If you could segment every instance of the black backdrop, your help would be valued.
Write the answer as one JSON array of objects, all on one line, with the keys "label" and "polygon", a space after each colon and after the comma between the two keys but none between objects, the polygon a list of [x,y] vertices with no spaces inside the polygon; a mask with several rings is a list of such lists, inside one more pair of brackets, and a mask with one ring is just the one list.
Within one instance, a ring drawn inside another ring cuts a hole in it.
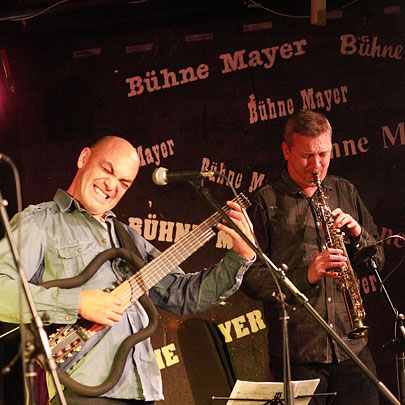
[{"label": "black backdrop", "polygon": [[[116,209],[119,218],[134,227],[161,250],[167,249],[190,225],[201,222],[213,212],[188,184],[176,183],[161,188],[152,183],[151,174],[156,167],[163,166],[174,170],[213,169],[225,171],[238,191],[242,191],[248,196],[259,186],[276,178],[283,164],[280,148],[282,129],[287,117],[299,108],[315,108],[327,115],[334,129],[334,152],[330,172],[347,178],[355,184],[377,223],[381,238],[395,233],[403,236],[404,162],[405,129],[404,116],[404,9],[380,4],[369,9],[355,5],[330,15],[325,26],[312,26],[308,20],[281,17],[259,9],[230,14],[212,12],[202,17],[148,20],[142,23],[73,29],[69,26],[58,29],[52,20],[40,28],[33,21],[24,26],[2,21],[0,48],[5,49],[12,75],[7,82],[1,75],[0,151],[13,158],[20,171],[24,205],[50,200],[57,187],[68,188],[75,171],[75,161],[81,149],[102,135],[113,134],[127,138],[138,148],[144,162],[134,186]],[[267,330],[261,318],[261,304],[250,300],[240,291],[222,305],[196,317],[208,321],[223,331],[227,349],[236,378],[259,381],[268,379],[266,345]],[[166,404],[198,404],[188,377],[177,334],[179,325],[189,319],[161,311],[159,329],[152,339],[162,370]],[[378,291],[378,284],[373,274],[360,274],[360,283],[367,313],[367,324],[371,327],[370,346],[377,364],[379,378],[396,393],[394,346],[382,347],[394,337],[394,319]],[[228,240],[221,233],[182,265],[186,272],[195,271],[218,261],[230,246]],[[382,275],[387,275],[402,258],[404,241],[392,238],[385,246],[387,260]],[[395,306],[403,310],[403,276],[400,268],[386,282]],[[15,206],[14,186],[9,169],[3,165],[1,169],[2,192],[9,201],[11,214]],[[206,185],[221,204],[232,194],[224,184],[208,179]],[[22,390],[12,390],[14,377],[6,377],[5,384],[6,403],[15,403]],[[3,342],[6,359],[13,355],[17,339]],[[188,343],[200,351],[203,337],[196,334]],[[197,363],[190,366],[203,374],[217,373]],[[213,376],[213,385],[205,388],[210,396],[217,394]]]}]

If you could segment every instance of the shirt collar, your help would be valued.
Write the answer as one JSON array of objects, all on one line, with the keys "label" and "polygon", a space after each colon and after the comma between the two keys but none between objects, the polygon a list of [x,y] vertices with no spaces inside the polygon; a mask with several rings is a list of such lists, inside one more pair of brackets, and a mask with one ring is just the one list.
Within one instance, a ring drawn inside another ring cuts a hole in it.
[{"label": "shirt collar", "polygon": [[323,182],[322,183],[322,184],[325,189],[329,190],[333,189],[333,183],[330,177],[328,176],[326,176]]},{"label": "shirt collar", "polygon": [[287,169],[285,166],[282,172],[282,179],[288,190],[290,192],[294,194],[296,194],[300,192],[301,191],[301,187],[291,178]]},{"label": "shirt collar", "polygon": [[[54,200],[57,205],[61,211],[65,213],[69,212],[73,212],[76,208],[80,211],[89,212],[82,207],[81,206],[78,201],[77,201],[65,191],[61,189],[58,189],[56,193],[55,192]],[[107,211],[105,217],[108,218],[115,217],[115,215],[111,210]]]}]

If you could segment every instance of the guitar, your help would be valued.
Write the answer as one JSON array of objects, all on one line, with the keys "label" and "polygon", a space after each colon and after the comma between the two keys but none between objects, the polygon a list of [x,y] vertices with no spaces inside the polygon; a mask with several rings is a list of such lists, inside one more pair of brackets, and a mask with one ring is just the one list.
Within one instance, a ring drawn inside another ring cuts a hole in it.
[{"label": "guitar", "polygon": [[[125,310],[141,297],[177,266],[189,257],[212,238],[216,233],[213,228],[221,219],[220,213],[215,213],[191,231],[153,260],[144,266],[134,274],[109,293],[119,296],[122,300]],[[85,342],[92,338],[106,327],[81,318],[77,323],[67,325],[57,330],[57,332],[49,336],[49,342],[51,349],[52,355],[57,363],[61,364],[78,354]],[[119,256],[127,260],[132,260],[127,255],[136,256],[124,249],[109,249],[112,253],[100,259],[96,257],[88,268],[93,264],[93,268],[97,269],[108,259]],[[87,268],[78,276],[63,281],[70,288],[80,285],[87,281],[97,270],[92,271],[86,275]],[[233,201],[237,202],[244,208],[250,207],[250,201],[241,193]],[[54,280],[41,284],[45,287],[59,286],[60,280]],[[226,205],[223,209],[226,213],[230,208]]]}]

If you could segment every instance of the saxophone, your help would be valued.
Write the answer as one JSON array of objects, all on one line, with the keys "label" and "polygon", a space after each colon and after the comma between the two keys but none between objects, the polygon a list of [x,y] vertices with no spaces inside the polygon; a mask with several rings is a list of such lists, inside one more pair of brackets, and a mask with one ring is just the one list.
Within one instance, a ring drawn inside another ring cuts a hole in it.
[{"label": "saxophone", "polygon": [[317,216],[321,222],[325,237],[326,242],[323,248],[336,248],[342,250],[347,259],[345,266],[341,269],[337,287],[343,293],[344,299],[352,330],[349,332],[348,337],[351,339],[357,339],[367,336],[369,327],[364,325],[365,313],[356,276],[349,259],[345,245],[347,241],[346,235],[339,229],[333,227],[334,222],[334,218],[329,207],[326,203],[327,198],[319,177],[319,173],[313,173],[313,180],[319,191],[317,201],[315,204],[315,209]]}]

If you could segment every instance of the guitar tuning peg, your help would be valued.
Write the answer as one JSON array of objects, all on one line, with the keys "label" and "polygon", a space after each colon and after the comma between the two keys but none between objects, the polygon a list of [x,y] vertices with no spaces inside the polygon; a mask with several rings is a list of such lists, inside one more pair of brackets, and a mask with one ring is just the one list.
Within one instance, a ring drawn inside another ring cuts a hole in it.
[{"label": "guitar tuning peg", "polygon": [[56,362],[59,364],[62,364],[66,361],[64,359],[60,359]]},{"label": "guitar tuning peg", "polygon": [[77,347],[73,350],[76,352],[80,352],[81,351],[81,347]]},{"label": "guitar tuning peg", "polygon": [[74,354],[71,353],[67,354],[68,359],[69,358],[72,358],[74,356],[72,355]]}]

